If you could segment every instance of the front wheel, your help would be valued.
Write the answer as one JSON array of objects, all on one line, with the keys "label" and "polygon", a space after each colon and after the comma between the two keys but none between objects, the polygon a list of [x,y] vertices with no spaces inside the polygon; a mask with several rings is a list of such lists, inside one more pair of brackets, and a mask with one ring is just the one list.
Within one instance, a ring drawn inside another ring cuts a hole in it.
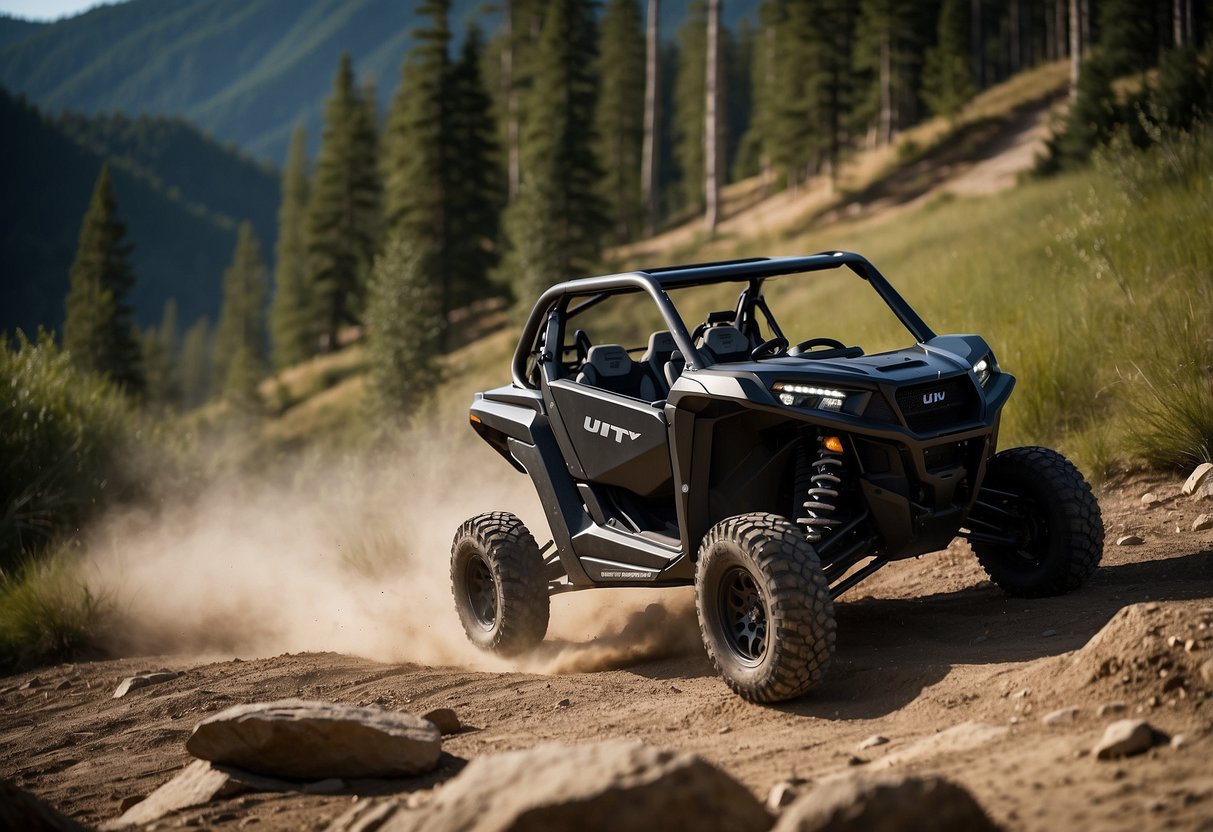
[{"label": "front wheel", "polygon": [[969,527],[978,534],[1005,538],[1006,542],[984,541],[975,536],[970,545],[991,580],[1010,595],[1022,597],[1040,597],[1064,594],[1081,586],[1095,570],[1103,553],[1104,528],[1098,502],[1080,471],[1060,453],[1044,447],[1022,447],[1000,452],[990,460],[982,487],[972,511]]},{"label": "front wheel", "polygon": [[697,612],[704,645],[715,667],[732,690],[749,701],[776,702],[801,696],[819,684],[828,670],[835,648],[835,619],[829,588],[816,553],[797,526],[777,514],[753,513],[722,520],[708,532],[700,549],[696,575]]},{"label": "front wheel", "polygon": [[483,649],[507,655],[518,654],[540,643],[546,634],[550,608],[543,561],[534,537],[515,515],[503,511],[474,516],[460,527],[452,543],[451,564],[452,593],[461,622],[469,640]]}]

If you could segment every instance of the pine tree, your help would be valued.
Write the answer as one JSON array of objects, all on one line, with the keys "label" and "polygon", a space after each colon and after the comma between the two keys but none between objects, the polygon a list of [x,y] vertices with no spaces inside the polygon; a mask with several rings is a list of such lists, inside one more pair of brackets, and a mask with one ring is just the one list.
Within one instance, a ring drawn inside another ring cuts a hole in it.
[{"label": "pine tree", "polygon": [[[264,311],[266,288],[266,269],[260,253],[260,247],[249,223],[245,222],[240,226],[232,262],[223,275],[224,296],[222,312],[217,328],[214,359],[216,379],[223,380],[226,393],[232,392],[239,396],[247,396],[250,380],[254,387],[266,370],[265,354]],[[227,384],[233,379],[238,383],[234,388]]]},{"label": "pine tree", "polygon": [[395,234],[389,240],[371,272],[367,306],[368,352],[374,410],[377,419],[404,426],[419,406],[431,396],[441,378],[437,361],[442,337],[439,290],[425,269],[425,263],[435,257],[422,240],[411,244]]},{"label": "pine tree", "polygon": [[187,331],[183,339],[180,362],[181,396],[182,406],[188,409],[196,407],[208,401],[212,391],[213,349],[209,320],[204,317],[195,322]]},{"label": "pine tree", "polygon": [[161,322],[158,328],[150,327],[144,331],[142,339],[142,359],[145,375],[145,401],[153,408],[161,410],[177,407],[181,397],[180,373],[178,363],[176,321],[177,314],[175,300],[169,299],[164,306]]},{"label": "pine tree", "polygon": [[533,61],[533,82],[526,101],[527,120],[522,145],[523,178],[518,197],[506,214],[506,228],[512,247],[506,269],[514,282],[518,297],[529,303],[542,291],[557,281],[593,271],[599,265],[602,237],[610,223],[597,190],[601,172],[594,154],[593,118],[596,92],[593,71],[595,47],[592,3],[587,0],[554,0],[549,5]]},{"label": "pine tree", "polygon": [[497,264],[499,255],[500,217],[506,201],[506,186],[500,165],[492,113],[492,102],[485,85],[482,64],[484,49],[480,30],[473,25],[466,30],[459,58],[452,68],[451,89],[453,117],[451,142],[453,162],[451,225],[452,249],[452,297],[454,306],[464,305],[491,291],[490,274]]},{"label": "pine tree", "polygon": [[704,208],[704,171],[705,77],[707,42],[707,8],[705,0],[693,0],[688,8],[686,17],[678,32],[678,63],[675,84],[673,126],[674,155],[678,170],[681,206],[697,213]]},{"label": "pine tree", "polygon": [[305,130],[301,126],[294,129],[282,180],[282,197],[278,217],[278,232],[275,255],[274,293],[270,315],[274,367],[280,369],[303,361],[316,351],[319,335],[317,328],[316,300],[308,285],[306,226],[309,184]]},{"label": "pine tree", "polygon": [[598,157],[606,171],[601,188],[614,226],[614,235],[617,242],[626,242],[639,234],[644,222],[644,206],[641,185],[641,159],[644,136],[645,71],[645,43],[641,28],[641,10],[636,0],[610,0],[604,10],[600,26],[600,50],[598,72],[601,83],[595,117],[598,140]]},{"label": "pine tree", "polygon": [[144,389],[140,345],[127,295],[136,281],[129,257],[134,247],[125,241],[125,224],[120,220],[108,164],[102,166],[81,228],[76,256],[70,270],[70,288],[66,300],[66,317],[64,327],[64,346],[74,363],[85,370],[98,373],[114,381],[128,393],[138,396]]},{"label": "pine tree", "polygon": [[719,205],[722,187],[721,118],[722,101],[720,0],[708,0],[708,7],[705,45],[705,79],[704,172],[705,230],[709,233],[714,232],[719,220],[720,210]]},{"label": "pine tree", "polygon": [[898,131],[908,125],[915,95],[914,85],[918,47],[914,25],[915,7],[913,0],[862,0],[856,34],[854,66],[868,80],[858,92],[854,111],[855,123],[871,129],[876,146],[888,145]]},{"label": "pine tree", "polygon": [[385,141],[386,210],[388,233],[424,259],[421,267],[439,289],[439,320],[444,336],[450,311],[481,295],[487,289],[502,195],[500,180],[496,167],[489,99],[479,72],[481,47],[478,30],[469,31],[458,62],[452,64],[448,56],[449,32],[447,28],[448,1],[439,0],[425,4],[419,11],[431,17],[431,26],[413,31],[418,44],[405,63],[402,83],[392,105]]},{"label": "pine tree", "polygon": [[1103,0],[1098,4],[1100,28],[1100,50],[1110,72],[1115,76],[1137,71],[1144,72],[1156,62],[1158,38],[1155,28],[1156,18],[1154,5],[1136,0]]},{"label": "pine tree", "polygon": [[650,236],[655,232],[658,220],[658,192],[660,177],[660,145],[661,126],[658,119],[661,84],[660,35],[659,27],[660,13],[660,0],[648,0],[645,35],[646,49],[644,131],[642,160],[642,180],[641,187],[645,213],[645,233]]},{"label": "pine tree", "polygon": [[326,103],[325,124],[320,152],[317,158],[307,215],[308,284],[317,301],[319,331],[324,334],[326,349],[337,349],[340,326],[358,321],[366,273],[373,259],[379,230],[380,182],[377,166],[377,140],[373,102],[364,101],[355,86],[349,53],[343,53],[334,84],[334,91]]},{"label": "pine tree", "polygon": [[938,22],[936,45],[927,52],[923,81],[923,97],[933,113],[955,120],[964,105],[975,94],[974,85],[968,57],[969,34],[965,0],[944,0]]}]

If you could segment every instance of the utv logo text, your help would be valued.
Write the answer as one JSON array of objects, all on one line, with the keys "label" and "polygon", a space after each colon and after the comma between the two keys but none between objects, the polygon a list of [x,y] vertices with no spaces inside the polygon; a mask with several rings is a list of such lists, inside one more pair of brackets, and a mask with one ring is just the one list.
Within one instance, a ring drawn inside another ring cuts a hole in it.
[{"label": "utv logo text", "polygon": [[922,400],[924,405],[928,405],[944,401],[946,394],[944,391],[939,391],[923,395]]},{"label": "utv logo text", "polygon": [[616,442],[621,444],[625,435],[634,440],[641,436],[640,432],[635,432],[616,426],[611,425],[603,421],[586,416],[584,422],[584,429],[592,433],[597,433],[604,437],[608,437],[613,430]]}]

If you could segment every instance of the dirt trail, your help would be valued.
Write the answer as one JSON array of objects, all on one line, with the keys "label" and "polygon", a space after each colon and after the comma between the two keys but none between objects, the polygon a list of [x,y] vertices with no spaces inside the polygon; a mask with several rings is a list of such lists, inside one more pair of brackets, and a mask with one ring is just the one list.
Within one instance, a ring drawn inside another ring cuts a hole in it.
[{"label": "dirt trail", "polygon": [[[263,829],[321,828],[348,807],[352,796],[430,789],[477,755],[554,740],[572,743],[610,737],[629,737],[702,754],[763,796],[774,782],[794,774],[816,780],[860,766],[942,774],[966,785],[994,818],[1008,829],[1208,829],[1213,823],[1213,700],[1196,667],[1213,658],[1213,531],[1189,532],[1194,516],[1213,507],[1178,496],[1178,482],[1132,482],[1101,494],[1109,539],[1103,566],[1086,588],[1068,597],[1027,601],[1008,598],[989,585],[964,546],[891,566],[838,603],[839,640],[835,664],[824,687],[799,701],[769,708],[744,703],[715,677],[699,645],[690,591],[660,593],[660,608],[607,592],[583,593],[583,604],[630,604],[638,611],[592,627],[574,606],[556,606],[553,619],[559,633],[529,665],[565,673],[477,672],[458,668],[382,663],[328,652],[223,661],[162,657],[64,665],[0,679],[0,778],[8,778],[83,821],[95,823],[117,816],[123,798],[145,795],[190,761],[182,745],[193,724],[208,713],[238,703],[294,696],[422,711],[453,706],[468,728],[447,739],[441,771],[423,780],[354,782],[338,795],[253,794],[182,813],[185,823],[224,828],[255,822]],[[1116,700],[1169,734],[1185,734],[1190,744],[1119,762],[1095,762],[1087,753],[1114,716],[1096,717],[1097,707]],[[175,680],[112,699],[122,677],[161,666],[184,672]],[[1068,705],[1080,708],[1075,722],[1043,726],[1041,715]],[[1143,546],[1117,547],[1110,542],[1128,530],[1146,538]],[[1149,489],[1165,497],[1162,506],[1143,510],[1138,497]],[[859,742],[877,733],[890,739],[887,745],[857,752]],[[1185,680],[1179,688],[1156,675],[1164,666]],[[1080,649],[1112,621],[1095,645]],[[43,685],[21,689],[35,674]]]}]

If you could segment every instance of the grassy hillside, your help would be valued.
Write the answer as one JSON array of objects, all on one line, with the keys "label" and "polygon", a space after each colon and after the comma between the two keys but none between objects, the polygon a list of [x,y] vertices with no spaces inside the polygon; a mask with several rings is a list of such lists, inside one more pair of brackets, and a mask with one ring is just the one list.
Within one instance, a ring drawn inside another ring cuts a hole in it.
[{"label": "grassy hillside", "polygon": [[[107,156],[74,140],[58,125],[21,100],[0,91],[0,181],[5,182],[0,197],[0,261],[4,262],[0,298],[0,330],[8,332],[19,326],[32,333],[38,325],[61,323],[70,265],[75,255],[78,232],[96,179]],[[234,249],[235,221],[191,201],[162,179],[144,172],[138,165],[118,159],[111,162],[120,211],[128,226],[128,237],[136,244],[133,260],[138,280],[130,297],[139,320],[145,324],[159,320],[164,301],[175,296],[185,322],[205,313],[213,318],[219,309],[221,274]]]},{"label": "grassy hillside", "polygon": [[[342,50],[351,51],[359,75],[374,78],[384,108],[398,84],[402,61],[411,43],[411,29],[418,25],[416,0],[198,0],[129,0],[24,32],[11,20],[0,32],[13,29],[9,46],[0,41],[0,84],[25,94],[45,109],[94,113],[115,112],[180,115],[261,158],[282,162],[293,124],[304,123],[314,143],[319,133],[322,104]],[[452,5],[452,28],[457,34],[486,11],[480,0],[456,0]],[[666,36],[672,36],[690,0],[670,0],[662,5]],[[727,6],[733,23],[757,8],[757,0],[742,0]],[[489,14],[484,27],[492,29],[496,19]]]}]

